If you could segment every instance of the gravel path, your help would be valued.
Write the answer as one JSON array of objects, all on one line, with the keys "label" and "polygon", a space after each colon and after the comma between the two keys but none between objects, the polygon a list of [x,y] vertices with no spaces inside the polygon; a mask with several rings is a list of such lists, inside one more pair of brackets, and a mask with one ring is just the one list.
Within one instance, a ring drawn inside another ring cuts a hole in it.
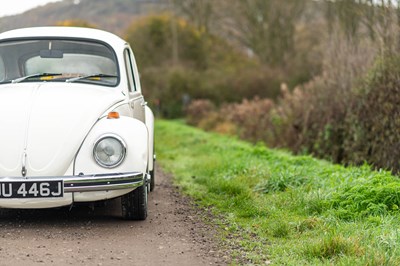
[{"label": "gravel path", "polygon": [[149,195],[149,215],[146,221],[124,221],[119,216],[119,200],[110,201],[106,206],[91,208],[87,206],[78,206],[71,209],[67,208],[44,210],[2,210],[0,216],[0,265],[158,265],[226,265],[229,259],[219,248],[214,238],[215,230],[201,221],[201,211],[195,209],[185,197],[180,196],[176,189],[171,185],[170,178],[157,169],[156,189]]}]

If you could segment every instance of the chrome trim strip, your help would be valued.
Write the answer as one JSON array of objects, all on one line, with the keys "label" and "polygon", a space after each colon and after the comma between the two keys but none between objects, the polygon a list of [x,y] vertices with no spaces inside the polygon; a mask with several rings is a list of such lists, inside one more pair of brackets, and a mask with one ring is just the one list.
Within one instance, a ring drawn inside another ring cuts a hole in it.
[{"label": "chrome trim strip", "polygon": [[0,181],[12,181],[16,182],[33,181],[64,180],[64,193],[80,192],[103,191],[136,188],[142,186],[146,182],[145,178],[145,174],[138,172],[131,172],[129,173],[103,174],[91,175],[69,176],[60,176],[38,177],[28,177],[24,178],[18,177],[0,177]]}]

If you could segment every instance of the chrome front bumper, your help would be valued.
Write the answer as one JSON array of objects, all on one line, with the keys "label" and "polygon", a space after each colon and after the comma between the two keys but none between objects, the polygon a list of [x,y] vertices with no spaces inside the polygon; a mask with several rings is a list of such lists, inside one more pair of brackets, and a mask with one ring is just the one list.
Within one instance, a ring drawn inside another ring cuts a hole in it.
[{"label": "chrome front bumper", "polygon": [[26,178],[18,177],[0,177],[0,181],[12,181],[16,182],[33,181],[42,181],[59,180],[63,180],[64,186],[64,193],[81,192],[108,191],[112,190],[129,189],[133,189],[141,186],[146,183],[147,179],[147,175],[139,172],[131,172],[129,173],[101,174],[87,175],[71,176],[67,176],[35,177],[24,177]]},{"label": "chrome front bumper", "polygon": [[114,190],[125,189],[130,189],[139,187],[145,184],[145,174],[138,172],[132,172],[134,173],[114,174],[104,174],[80,176],[67,177],[63,178],[64,182],[64,192],[77,192],[100,191]]},{"label": "chrome front bumper", "polygon": [[36,182],[62,181],[64,193],[62,197],[33,197],[19,198],[21,197],[0,198],[0,208],[34,209],[58,207],[71,205],[76,202],[90,202],[115,198],[123,195],[149,182],[149,175],[138,172],[131,172],[127,173],[96,174],[92,175],[68,176],[24,177],[0,177],[0,183],[3,187],[2,181],[5,184],[12,182]]}]

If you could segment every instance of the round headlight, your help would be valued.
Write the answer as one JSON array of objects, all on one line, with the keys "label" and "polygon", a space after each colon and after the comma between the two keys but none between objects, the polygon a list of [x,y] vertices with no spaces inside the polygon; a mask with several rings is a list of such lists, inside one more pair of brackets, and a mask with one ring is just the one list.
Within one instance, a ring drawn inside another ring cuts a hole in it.
[{"label": "round headlight", "polygon": [[103,136],[96,142],[93,151],[93,155],[96,162],[101,166],[107,168],[112,168],[117,166],[122,163],[122,162],[125,157],[126,151],[126,147],[123,141],[119,138],[115,136]]}]

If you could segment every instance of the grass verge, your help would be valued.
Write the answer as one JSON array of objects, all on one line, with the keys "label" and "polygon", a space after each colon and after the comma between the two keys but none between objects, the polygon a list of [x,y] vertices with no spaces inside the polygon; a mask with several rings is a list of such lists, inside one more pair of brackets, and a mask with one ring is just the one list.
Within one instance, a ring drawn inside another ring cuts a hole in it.
[{"label": "grass verge", "polygon": [[[400,183],[398,178],[385,171],[373,171],[366,165],[359,167],[345,167],[306,156],[293,156],[289,152],[268,149],[262,145],[253,145],[235,138],[206,132],[187,126],[180,122],[158,120],[156,124],[156,149],[158,161],[166,172],[173,174],[175,183],[187,194],[194,198],[202,206],[210,208],[223,219],[219,221],[221,228],[221,236],[225,243],[240,246],[236,254],[237,258],[244,257],[253,264],[271,263],[277,265],[400,265],[400,217],[399,213],[400,199]],[[238,263],[240,259],[233,258],[232,264]]]}]

